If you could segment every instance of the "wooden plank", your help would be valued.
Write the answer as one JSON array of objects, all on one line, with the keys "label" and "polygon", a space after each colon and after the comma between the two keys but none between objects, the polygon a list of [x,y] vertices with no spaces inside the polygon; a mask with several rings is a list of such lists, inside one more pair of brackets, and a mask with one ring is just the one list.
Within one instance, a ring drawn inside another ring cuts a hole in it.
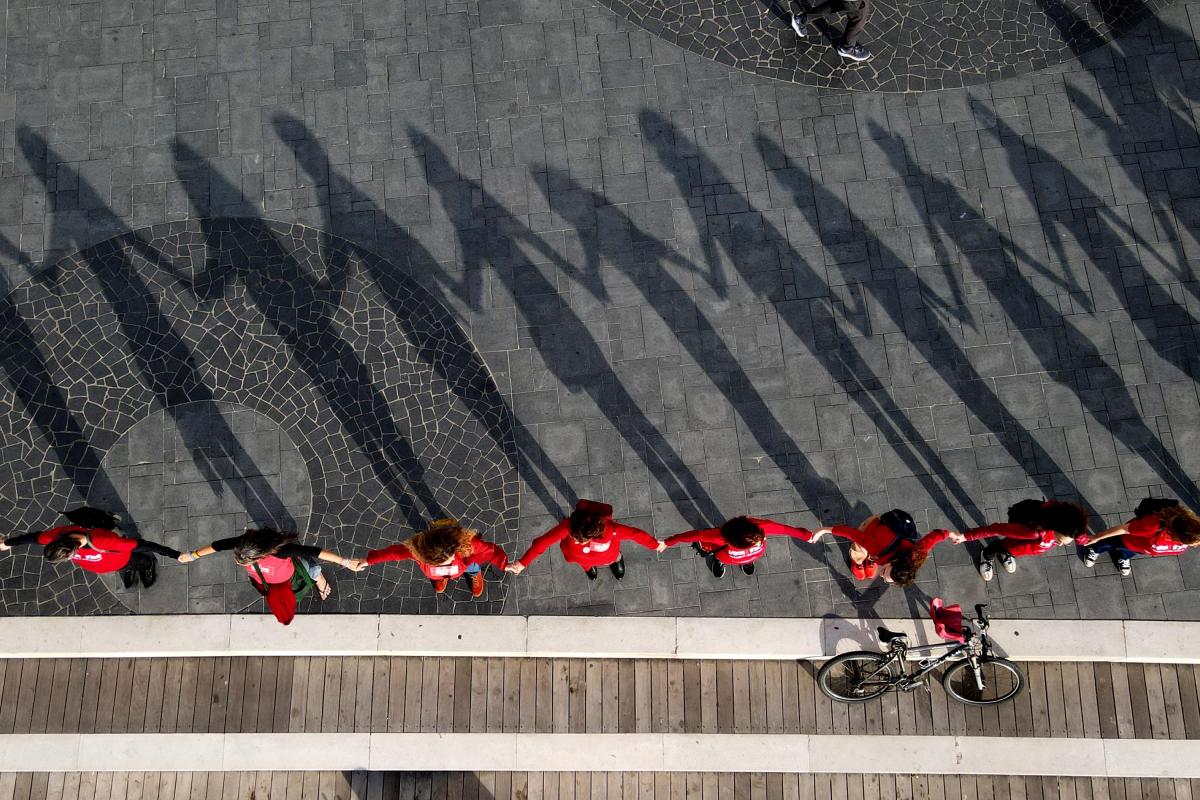
[{"label": "wooden plank", "polygon": [[762,661],[756,660],[748,664],[749,678],[748,708],[749,712],[748,724],[750,732],[761,733],[766,731],[767,724],[766,717],[766,688],[765,665]]},{"label": "wooden plank", "polygon": [[603,729],[603,707],[604,703],[603,684],[603,674],[601,663],[595,660],[586,660],[585,665],[585,704],[584,708],[585,716],[585,731],[592,733],[601,733]]},{"label": "wooden plank", "polygon": [[486,732],[493,733],[503,732],[505,715],[504,690],[505,685],[504,676],[504,658],[487,658],[487,677]]},{"label": "wooden plank", "polygon": [[[207,675],[206,695],[211,692],[213,659],[182,659],[179,668],[179,696],[173,716],[173,728],[164,728],[164,732],[177,732],[182,733],[199,732],[195,724],[195,710],[201,676]],[[172,716],[164,708],[164,723],[170,721]],[[203,707],[209,706],[206,701]],[[190,793],[190,782],[187,789]],[[171,663],[177,659],[170,659]]]},{"label": "wooden plank", "polygon": [[[389,693],[391,689],[391,667],[393,659],[385,657],[378,657],[371,660],[371,665],[373,674],[372,681],[370,732],[384,732],[388,730],[389,701]],[[466,659],[455,659],[456,663],[464,661]]]},{"label": "wooden plank", "polygon": [[663,659],[655,659],[650,662],[650,703],[652,731],[657,732],[665,732],[667,728],[669,695],[668,691],[667,664]]},{"label": "wooden plank", "polygon": [[150,660],[150,666],[146,691],[146,707],[140,730],[150,734],[160,732],[163,707],[167,692],[166,680],[168,658],[155,658]]},{"label": "wooden plank", "polygon": [[[50,671],[52,676],[44,723],[40,729],[33,732],[52,733],[63,733],[63,722],[65,718],[65,708],[70,686],[71,669],[77,660],[69,659],[56,659]],[[0,661],[0,683],[3,679],[3,667]]]},{"label": "wooden plank", "polygon": [[670,660],[667,664],[667,683],[666,732],[673,733],[680,733],[684,731],[686,710],[684,678],[684,664],[677,660]]},{"label": "wooden plank", "polygon": [[1028,664],[1028,692],[1031,701],[1033,726],[1032,731],[1034,736],[1050,737],[1050,728],[1049,711],[1045,665],[1038,662]]},{"label": "wooden plank", "polygon": [[311,658],[300,656],[292,659],[290,700],[287,705],[287,725],[285,731],[295,733],[304,732],[307,709],[307,699],[309,675],[311,667]]},{"label": "wooden plank", "polygon": [[1147,704],[1147,712],[1150,722],[1151,736],[1156,739],[1165,739],[1170,738],[1169,724],[1162,678],[1162,671],[1160,666],[1156,664],[1145,664],[1142,669],[1145,677]]},{"label": "wooden plank", "polygon": [[[600,675],[601,683],[600,688],[602,717],[600,730],[604,733],[618,733],[620,729],[621,708],[620,697],[620,687],[618,661],[607,659],[601,662]],[[682,716],[682,696],[680,696],[680,716]],[[682,686],[680,690],[682,695]]]},{"label": "wooden plank", "polygon": [[340,660],[339,691],[337,702],[337,732],[353,732],[356,717],[358,686],[357,687],[359,657],[345,657]]},{"label": "wooden plank", "polygon": [[113,716],[112,731],[118,733],[127,731],[133,695],[134,672],[136,668],[135,659],[121,658],[118,662],[117,681],[113,703]]},{"label": "wooden plank", "polygon": [[54,682],[56,660],[45,660],[39,664],[32,706],[27,731],[33,733],[44,733],[47,725],[51,695]]},{"label": "wooden plank", "polygon": [[139,733],[145,730],[146,719],[149,702],[151,672],[153,659],[141,658],[135,659],[132,674],[131,697],[128,703],[128,711],[126,719],[125,730],[132,733]]},{"label": "wooden plank", "polygon": [[[324,712],[325,698],[326,675],[329,669],[327,657],[310,657],[308,661],[308,666],[304,692],[304,701],[303,732],[321,732]],[[305,781],[309,783],[315,780],[306,776]]]},{"label": "wooden plank", "polygon": [[535,731],[539,733],[549,733],[554,731],[555,711],[556,707],[555,688],[556,662],[549,659],[538,659],[533,661],[535,674],[535,684],[537,701],[534,709],[535,717]]},{"label": "wooden plank", "polygon": [[1169,738],[1176,739],[1186,739],[1186,732],[1182,704],[1181,690],[1175,665],[1162,664],[1157,666],[1161,683]]},{"label": "wooden plank", "polygon": [[716,733],[734,733],[734,666],[732,662],[726,661],[719,661],[716,665]]},{"label": "wooden plank", "polygon": [[1175,666],[1180,696],[1180,702],[1185,734],[1185,738],[1190,739],[1200,738],[1200,701],[1195,680],[1194,666],[1186,664],[1180,664]]},{"label": "wooden plank", "polygon": [[1080,715],[1082,723],[1082,735],[1086,738],[1098,738],[1101,734],[1099,718],[1098,697],[1094,664],[1084,662],[1075,665],[1077,676],[1080,701]]},{"label": "wooden plank", "polygon": [[118,675],[121,659],[103,659],[100,676],[99,693],[97,698],[95,732],[100,733],[113,733],[113,727],[116,697],[118,686]]},{"label": "wooden plank", "polygon": [[624,733],[632,733],[637,731],[637,705],[636,662],[631,659],[621,659],[617,664],[618,700],[618,731]]},{"label": "wooden plank", "polygon": [[584,661],[572,658],[569,662],[569,679],[570,693],[568,699],[568,730],[572,733],[581,733],[586,732],[586,667]]},{"label": "wooden plank", "polygon": [[1118,738],[1118,716],[1116,708],[1114,679],[1112,665],[1104,662],[1099,662],[1093,665],[1096,687],[1097,723],[1099,727],[1101,738]]},{"label": "wooden plank", "polygon": [[[520,727],[521,693],[521,665],[520,660],[513,658],[503,659],[503,686],[504,690],[503,711],[503,731],[507,733],[516,733]],[[616,714],[616,705],[614,701],[612,713]],[[614,691],[616,687],[616,680],[614,675],[613,685]]]},{"label": "wooden plank", "polygon": [[736,661],[732,663],[733,687],[733,733],[744,734],[751,733],[750,703],[751,705],[749,666],[747,661]]},{"label": "wooden plank", "polygon": [[[176,733],[181,731],[178,727],[181,696],[185,690],[194,694],[195,671],[197,667],[196,659],[169,658],[164,660],[165,664],[164,689],[162,704],[162,710],[157,731],[164,733]],[[185,664],[191,664],[191,680],[186,689],[184,685],[183,672]],[[162,790],[160,782],[160,795]]]},{"label": "wooden plank", "polygon": [[781,717],[782,725],[780,733],[794,734],[801,732],[798,688],[797,669],[804,669],[801,665],[785,662],[779,662]]},{"label": "wooden plank", "polygon": [[[204,719],[206,726],[204,732],[223,732],[226,723],[231,694],[232,674],[236,669],[236,660],[228,657],[219,657],[213,660],[211,687],[211,705],[206,707],[202,702],[203,697],[198,694],[195,715],[197,721]],[[212,782],[206,780],[206,785]]]},{"label": "wooden plank", "polygon": [[[375,659],[362,657],[357,659],[356,691],[351,730],[357,732],[370,732],[372,728],[372,714],[374,663]],[[445,659],[446,663],[452,674],[453,666],[453,659]],[[449,731],[451,726],[447,726],[441,730]],[[448,683],[452,684],[452,678]]]},{"label": "wooden plank", "polygon": [[[420,658],[409,658],[407,664],[407,678],[405,694],[404,727],[405,732],[421,732],[425,730],[423,719],[430,713],[436,714],[436,709],[426,709],[425,705],[427,696],[425,688],[429,681],[425,675],[427,664],[426,659]],[[435,682],[437,677],[436,672],[431,676]],[[472,731],[477,732],[473,726]]]},{"label": "wooden plank", "polygon": [[1043,667],[1046,687],[1047,715],[1050,735],[1056,737],[1064,737],[1067,732],[1067,727],[1064,692],[1061,664],[1055,663],[1045,663]]},{"label": "wooden plank", "polygon": [[37,677],[41,662],[38,658],[18,661],[12,670],[15,674],[7,679],[11,682],[5,693],[4,705],[0,707],[0,733],[28,733],[31,725],[36,691]]},{"label": "wooden plank", "polygon": [[340,720],[340,711],[342,704],[342,683],[344,664],[345,659],[341,657],[327,657],[325,661],[325,670],[323,690],[321,701],[321,731],[337,731]]},{"label": "wooden plank", "polygon": [[1124,664],[1128,683],[1129,698],[1133,716],[1134,734],[1136,738],[1147,739],[1153,736],[1147,691],[1147,683],[1144,665],[1138,664]]},{"label": "wooden plank", "polygon": [[389,660],[387,732],[404,732],[405,710],[408,699],[406,694],[408,677],[407,672],[408,662],[406,658],[394,657]]},{"label": "wooden plank", "polygon": [[[262,657],[259,689],[261,697],[255,728],[257,732],[287,732],[290,712],[290,675],[287,671],[293,662],[294,658]],[[285,675],[280,674],[281,667],[285,670]]]}]

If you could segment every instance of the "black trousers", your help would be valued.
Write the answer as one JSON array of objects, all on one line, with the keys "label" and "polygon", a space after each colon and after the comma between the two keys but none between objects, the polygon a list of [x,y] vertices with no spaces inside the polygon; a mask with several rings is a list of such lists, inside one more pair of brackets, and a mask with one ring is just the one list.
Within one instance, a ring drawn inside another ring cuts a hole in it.
[{"label": "black trousers", "polygon": [[985,547],[981,554],[983,559],[988,560],[998,556],[1003,553],[1009,553],[1004,544],[1004,539],[998,539]]},{"label": "black trousers", "polygon": [[847,26],[843,35],[843,46],[850,47],[855,45],[870,16],[870,0],[826,0],[806,13],[807,20],[828,19],[844,13],[847,17]]},{"label": "black trousers", "polygon": [[127,586],[132,586],[140,582],[140,572],[156,569],[155,557],[149,553],[133,552],[129,562],[119,572],[123,582]]}]

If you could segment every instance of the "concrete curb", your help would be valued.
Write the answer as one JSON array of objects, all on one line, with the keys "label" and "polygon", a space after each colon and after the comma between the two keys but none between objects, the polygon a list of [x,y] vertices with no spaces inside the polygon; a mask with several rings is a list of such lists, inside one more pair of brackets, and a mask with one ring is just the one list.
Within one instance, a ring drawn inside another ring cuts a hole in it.
[{"label": "concrete curb", "polygon": [[933,736],[630,734],[591,734],[288,733],[282,734],[42,734],[0,735],[0,772],[263,771],[304,770],[439,771],[548,771],[741,772],[931,774],[1114,777],[1200,778],[1200,741]]},{"label": "concrete curb", "polygon": [[[912,644],[939,643],[929,623],[915,620],[751,619],[679,617],[487,617],[384,615],[302,615],[286,628],[267,615],[176,615],[164,616],[0,618],[0,640],[5,642],[4,658],[241,656],[254,655],[390,656],[395,655],[523,657],[774,659],[820,660],[841,651],[877,647],[876,626],[911,632]],[[1200,663],[1200,622],[995,620],[990,631],[1000,653],[1017,660]]]}]

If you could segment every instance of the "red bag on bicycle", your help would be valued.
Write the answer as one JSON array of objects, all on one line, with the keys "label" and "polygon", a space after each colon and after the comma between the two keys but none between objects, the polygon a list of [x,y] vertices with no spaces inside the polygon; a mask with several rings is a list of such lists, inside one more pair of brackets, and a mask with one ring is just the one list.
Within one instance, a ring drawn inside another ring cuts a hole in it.
[{"label": "red bag on bicycle", "polygon": [[930,603],[930,612],[937,635],[947,641],[965,642],[965,635],[961,607],[957,604],[946,606],[941,598],[934,597]]}]

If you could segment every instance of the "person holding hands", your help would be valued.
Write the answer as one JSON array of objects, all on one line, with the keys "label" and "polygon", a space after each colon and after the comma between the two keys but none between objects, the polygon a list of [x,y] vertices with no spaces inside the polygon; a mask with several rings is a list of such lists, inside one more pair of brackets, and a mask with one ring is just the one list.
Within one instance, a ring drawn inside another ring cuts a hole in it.
[{"label": "person holding hands", "polygon": [[520,574],[548,549],[557,542],[565,560],[580,567],[591,581],[597,579],[599,567],[607,566],[617,581],[624,577],[625,567],[620,544],[628,539],[644,547],[660,552],[666,549],[666,545],[641,529],[615,522],[611,505],[581,498],[572,513],[545,533],[535,539],[525,553],[515,562],[507,567],[507,572]]},{"label": "person holding hands", "polygon": [[665,542],[667,547],[682,543],[692,543],[694,549],[709,561],[709,567],[715,577],[722,578],[725,574],[727,565],[737,565],[746,576],[753,575],[755,570],[755,562],[765,554],[767,536],[786,536],[810,543],[816,541],[821,534],[762,518],[740,516],[729,520],[718,528],[694,530],[668,537]]},{"label": "person holding hands", "polygon": [[412,560],[431,582],[437,594],[444,593],[451,579],[462,577],[467,580],[473,597],[482,597],[485,585],[482,569],[490,564],[500,570],[504,570],[508,564],[506,552],[499,545],[482,539],[477,531],[464,527],[456,519],[440,519],[432,522],[425,530],[418,532],[404,542],[370,551],[365,559],[356,560],[353,567],[356,571],[384,562]]}]

